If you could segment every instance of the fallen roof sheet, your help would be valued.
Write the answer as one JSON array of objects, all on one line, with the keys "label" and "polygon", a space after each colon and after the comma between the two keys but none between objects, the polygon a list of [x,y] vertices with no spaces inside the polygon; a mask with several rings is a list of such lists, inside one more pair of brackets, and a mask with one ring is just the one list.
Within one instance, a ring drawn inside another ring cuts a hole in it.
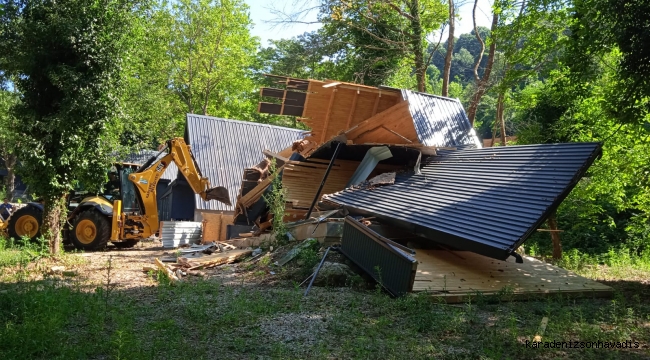
[{"label": "fallen roof sheet", "polygon": [[406,90],[402,90],[402,96],[408,102],[409,108],[420,143],[426,146],[445,147],[460,147],[481,148],[482,145],[469,121],[462,105],[458,99],[455,99]]},{"label": "fallen roof sheet", "polygon": [[534,232],[559,205],[601,152],[600,143],[569,143],[442,151],[428,159],[419,174],[397,174],[395,184],[370,190],[347,189],[341,192],[324,196],[323,199],[344,206],[354,213],[368,214],[442,244],[461,250],[466,250],[499,259],[505,259]]},{"label": "fallen roof sheet", "polygon": [[344,223],[340,249],[342,253],[372,277],[394,296],[400,296],[412,290],[415,278],[418,262],[413,256],[413,251],[380,235],[352,218],[347,216]]},{"label": "fallen roof sheet", "polygon": [[[243,169],[254,166],[264,159],[262,151],[267,150],[278,152],[290,146],[295,141],[304,138],[305,131],[258,123],[232,120],[191,114],[187,114],[186,133],[186,140],[191,146],[192,152],[204,176],[208,177],[212,186],[222,186],[228,189],[231,202],[235,204],[242,181],[242,175]],[[227,205],[218,201],[203,201],[199,195],[195,195],[196,209],[203,210],[234,211],[234,205]]]}]

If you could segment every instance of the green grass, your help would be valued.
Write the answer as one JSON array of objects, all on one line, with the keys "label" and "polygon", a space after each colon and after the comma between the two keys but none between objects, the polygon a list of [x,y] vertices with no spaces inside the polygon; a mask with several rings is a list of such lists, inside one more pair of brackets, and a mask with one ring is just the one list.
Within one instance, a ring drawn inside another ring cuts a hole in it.
[{"label": "green grass", "polygon": [[90,292],[67,286],[61,286],[56,280],[0,285],[0,359],[77,359],[94,358],[139,359],[164,358],[168,359],[247,358],[336,358],[383,359],[443,358],[455,359],[588,358],[642,358],[649,355],[648,349],[626,350],[585,349],[581,350],[527,349],[524,342],[534,336],[542,318],[546,316],[549,321],[543,340],[604,341],[636,340],[647,346],[650,338],[650,307],[640,296],[625,296],[621,293],[611,300],[595,299],[574,300],[558,298],[535,301],[490,304],[482,301],[452,306],[438,303],[425,296],[410,296],[396,300],[378,292],[340,291],[318,288],[303,299],[301,289],[277,288],[226,287],[210,281],[174,286],[163,285],[126,291],[112,291],[102,287]]},{"label": "green grass", "polygon": [[[377,290],[364,291],[347,288],[313,288],[308,297],[303,297],[304,288],[292,286],[224,286],[210,279],[171,286],[162,275],[152,273],[160,281],[158,286],[119,290],[106,283],[91,291],[75,279],[46,278],[39,281],[0,282],[0,359],[277,359],[423,359],[427,358],[454,359],[640,359],[650,357],[650,285],[638,281],[633,291],[615,281],[608,283],[618,289],[612,299],[573,299],[558,297],[522,302],[506,302],[507,294],[491,299],[478,297],[464,304],[450,305],[439,303],[424,294],[394,299]],[[638,341],[642,347],[638,349],[534,349],[525,347],[526,341],[532,341],[544,316],[550,320],[541,341]],[[619,256],[611,268],[644,271],[643,260],[635,259],[626,262]],[[566,265],[580,271],[591,268],[586,257],[568,253]],[[5,246],[0,250],[0,258],[11,258],[6,253],[27,253],[25,247]],[[71,264],[80,257],[69,255]]]}]

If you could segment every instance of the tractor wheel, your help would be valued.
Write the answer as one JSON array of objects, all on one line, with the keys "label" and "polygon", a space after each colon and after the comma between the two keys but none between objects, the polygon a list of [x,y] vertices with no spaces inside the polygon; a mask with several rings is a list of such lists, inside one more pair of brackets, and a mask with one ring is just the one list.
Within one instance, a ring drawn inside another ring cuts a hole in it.
[{"label": "tractor wheel", "polygon": [[43,211],[34,206],[27,206],[17,210],[17,211],[12,214],[8,221],[8,232],[9,236],[17,240],[27,237],[32,241],[35,241],[38,236],[40,235],[41,231],[43,215]]},{"label": "tractor wheel", "polygon": [[134,247],[138,242],[138,240],[130,239],[119,242],[113,242],[113,243],[116,247],[121,249],[130,248]]},{"label": "tractor wheel", "polygon": [[74,223],[73,228],[70,233],[70,238],[75,248],[86,250],[97,250],[105,248],[110,238],[111,232],[111,227],[110,220],[104,215],[93,209],[90,209],[83,212],[76,217]]}]

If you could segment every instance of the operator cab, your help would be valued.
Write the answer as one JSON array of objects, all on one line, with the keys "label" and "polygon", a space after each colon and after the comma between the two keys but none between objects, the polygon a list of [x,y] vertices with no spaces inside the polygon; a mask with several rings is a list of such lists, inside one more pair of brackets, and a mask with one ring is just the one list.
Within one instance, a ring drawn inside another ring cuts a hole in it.
[{"label": "operator cab", "polygon": [[117,197],[110,200],[122,200],[122,213],[134,213],[139,214],[141,209],[140,202],[134,183],[129,180],[129,175],[137,171],[139,167],[138,165],[125,163],[116,165],[117,173],[117,178],[119,182],[119,186],[121,198]]}]

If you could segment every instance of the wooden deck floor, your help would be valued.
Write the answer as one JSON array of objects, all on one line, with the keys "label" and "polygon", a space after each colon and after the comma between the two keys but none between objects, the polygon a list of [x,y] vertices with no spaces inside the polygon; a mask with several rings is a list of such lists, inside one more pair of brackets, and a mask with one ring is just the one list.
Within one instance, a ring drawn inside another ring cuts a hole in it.
[{"label": "wooden deck floor", "polygon": [[415,256],[418,261],[418,266],[413,288],[413,292],[429,292],[432,296],[441,297],[448,302],[463,302],[470,296],[474,296],[480,293],[484,295],[507,294],[512,297],[519,298],[530,298],[553,294],[563,294],[570,296],[603,297],[611,295],[612,288],[552,265],[524,255],[524,264],[517,264],[512,256],[506,261],[501,261],[476,254],[472,252],[418,249]]}]

